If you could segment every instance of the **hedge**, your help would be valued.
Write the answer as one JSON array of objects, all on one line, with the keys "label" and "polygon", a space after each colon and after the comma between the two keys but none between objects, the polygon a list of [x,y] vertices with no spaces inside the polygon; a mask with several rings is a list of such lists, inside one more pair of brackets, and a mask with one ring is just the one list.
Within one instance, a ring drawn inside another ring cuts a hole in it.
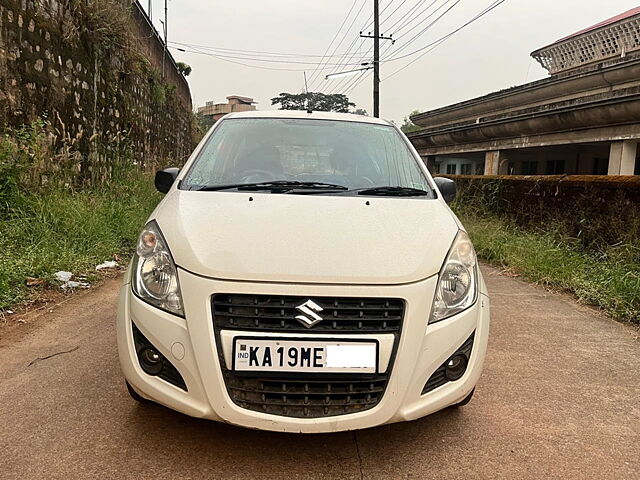
[{"label": "hedge", "polygon": [[558,231],[577,239],[588,249],[604,249],[619,244],[640,245],[640,176],[467,176],[457,175],[448,177],[455,180],[458,188],[457,206],[467,211],[471,210],[480,215],[493,214],[511,219],[520,226],[537,228],[547,231]]}]

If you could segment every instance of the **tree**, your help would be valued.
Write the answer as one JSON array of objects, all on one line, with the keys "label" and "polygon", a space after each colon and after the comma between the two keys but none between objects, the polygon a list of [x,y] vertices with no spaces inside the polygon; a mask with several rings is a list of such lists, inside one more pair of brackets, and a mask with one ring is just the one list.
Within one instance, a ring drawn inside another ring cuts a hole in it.
[{"label": "tree", "polygon": [[192,67],[189,65],[183,62],[177,62],[176,65],[180,73],[184,76],[189,76],[192,71]]},{"label": "tree", "polygon": [[408,133],[417,131],[422,129],[423,128],[417,125],[416,125],[412,122],[410,117],[419,113],[421,112],[418,110],[414,110],[408,115],[410,116],[405,117],[403,123],[400,128],[404,133]]},{"label": "tree", "polygon": [[306,110],[307,108],[317,111],[331,111],[343,113],[348,113],[350,107],[355,107],[354,103],[350,102],[347,96],[342,94],[325,94],[318,92],[309,92],[308,94],[304,93],[297,94],[285,93],[280,93],[278,96],[271,99],[271,105],[280,105],[280,110]]},{"label": "tree", "polygon": [[368,112],[364,109],[360,108],[357,108],[350,112],[353,114],[365,116],[368,116]]}]

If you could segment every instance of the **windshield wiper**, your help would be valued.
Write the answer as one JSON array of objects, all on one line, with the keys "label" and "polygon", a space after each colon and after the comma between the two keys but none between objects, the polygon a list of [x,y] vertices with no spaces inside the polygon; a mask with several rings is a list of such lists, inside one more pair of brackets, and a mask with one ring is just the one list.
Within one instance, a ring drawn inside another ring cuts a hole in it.
[{"label": "windshield wiper", "polygon": [[430,195],[430,192],[420,189],[408,187],[396,186],[377,186],[379,187],[374,187],[357,190],[358,195],[385,196],[426,196]]},{"label": "windshield wiper", "polygon": [[336,184],[320,182],[307,182],[283,180],[276,181],[249,183],[237,184],[215,185],[205,186],[194,188],[198,191],[215,191],[231,189],[237,189],[240,191],[253,191],[268,190],[274,192],[285,192],[293,189],[297,189],[348,190],[348,187]]}]

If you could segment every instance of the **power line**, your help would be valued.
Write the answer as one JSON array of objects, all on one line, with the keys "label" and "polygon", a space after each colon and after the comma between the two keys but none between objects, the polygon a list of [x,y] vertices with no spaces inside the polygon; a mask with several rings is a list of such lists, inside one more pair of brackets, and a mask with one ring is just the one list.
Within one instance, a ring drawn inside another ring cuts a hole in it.
[{"label": "power line", "polygon": [[247,67],[266,70],[276,71],[299,72],[303,72],[307,69],[294,69],[284,68],[268,67],[248,64],[241,62],[220,57],[212,53],[193,50],[180,49],[175,47],[168,47],[170,48],[185,52],[198,54],[212,57],[220,60],[226,62],[244,66]]},{"label": "power line", "polygon": [[454,35],[476,21],[496,8],[507,0],[495,0],[493,3],[471,19],[456,29],[444,36],[429,44],[406,55],[388,60],[386,61],[397,60],[413,55],[422,51],[423,53],[413,60],[383,79],[386,80],[394,76],[409,66],[417,61],[425,55],[439,46]]},{"label": "power line", "polygon": [[[393,32],[397,40],[407,35],[411,31],[416,28],[430,18],[438,9],[433,12],[425,17],[421,19],[422,15],[430,10],[434,5],[441,0],[433,0],[423,9],[414,16],[409,18],[403,19],[404,20]],[[398,35],[403,29],[418,20],[418,23],[406,32],[405,32],[400,35]],[[449,0],[445,0],[445,5]],[[399,22],[396,22],[396,26]]]},{"label": "power line", "polygon": [[252,55],[259,54],[260,56],[273,57],[308,58],[335,57],[346,55],[353,52],[348,51],[338,54],[329,55],[309,54],[274,52],[254,50],[230,49],[226,48],[181,42],[169,41],[168,43],[174,46],[197,48],[205,50],[218,51],[225,53],[231,53],[241,55]]},{"label": "power line", "polygon": [[[396,0],[390,0],[388,4],[380,11],[380,17],[391,5]],[[366,27],[361,30],[364,31],[373,25],[372,21],[370,24],[370,20],[368,20],[365,26]],[[370,18],[373,17],[373,14],[372,14]]]},{"label": "power line", "polygon": [[[287,64],[294,64],[309,65],[320,66],[319,62],[312,62],[293,60],[283,60],[267,59],[247,57],[208,52],[204,52],[200,49],[195,48],[190,51],[193,53],[201,53],[206,54],[220,58],[226,58],[244,60],[248,60],[256,62]],[[327,62],[323,65],[330,66],[341,66],[339,67],[353,66],[353,64],[337,63],[331,63]],[[187,51],[186,49],[175,47],[170,47],[182,51]]]},{"label": "power line", "polygon": [[[339,62],[341,62],[347,57],[348,53],[354,46],[359,39],[360,43],[356,49],[358,51],[361,49],[365,40],[355,35],[351,43],[347,49],[347,53],[343,56],[338,59]],[[334,93],[337,89],[338,85],[343,84],[346,80],[347,84],[350,79],[339,79],[329,93]],[[351,63],[354,57],[360,54],[356,52],[352,52],[349,56],[345,63]],[[365,27],[373,15],[373,11],[367,18],[364,23],[360,29],[361,32]],[[322,88],[322,82],[321,80],[317,90],[324,91],[328,89],[328,87],[331,83],[327,84],[325,88]],[[330,74],[336,73],[338,71],[338,67],[331,68]],[[366,0],[365,0],[362,7],[366,4]],[[366,56],[370,51],[369,49],[365,55]],[[363,59],[359,62],[361,63],[364,61]]]},{"label": "power line", "polygon": [[[327,54],[338,37],[344,26],[349,18],[350,18],[351,14],[358,2],[358,0],[354,0],[352,5],[342,23],[325,51],[325,55]],[[318,70],[322,63],[322,59],[320,65],[315,68],[311,75],[309,82],[313,84],[318,75]],[[360,8],[356,14],[352,22],[346,31],[348,32],[364,7],[366,0],[364,0]],[[346,36],[346,32],[345,34],[340,42],[336,47],[333,52],[335,53]]]},{"label": "power line", "polygon": [[[395,53],[393,54],[397,54],[406,48],[421,36],[428,30],[461,2],[461,0],[455,0],[452,5],[451,5],[431,22],[425,26],[422,30],[415,35],[409,40],[396,49]],[[432,17],[433,15],[453,0],[446,0],[446,2],[444,3],[428,16],[425,20]],[[393,57],[387,60],[388,61],[392,60],[396,57]]]},{"label": "power line", "polygon": [[400,5],[393,10],[386,19],[381,20],[380,26],[382,29],[382,27],[386,21],[390,19],[408,0],[403,0]]},{"label": "power line", "polygon": [[429,0],[420,0],[415,4],[406,12],[394,23],[390,26],[386,28],[387,31],[394,33],[393,30],[398,24],[404,21],[405,23],[411,20],[416,17],[411,17],[415,10],[416,10],[422,5]]}]

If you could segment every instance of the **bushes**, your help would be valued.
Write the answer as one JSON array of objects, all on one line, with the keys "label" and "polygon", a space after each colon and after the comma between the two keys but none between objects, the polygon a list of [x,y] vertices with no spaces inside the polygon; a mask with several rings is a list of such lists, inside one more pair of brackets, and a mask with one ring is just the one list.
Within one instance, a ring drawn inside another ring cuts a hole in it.
[{"label": "bushes", "polygon": [[529,280],[572,292],[583,302],[600,307],[614,317],[640,323],[640,177],[455,177],[460,192],[453,206],[470,233],[480,256],[492,263],[508,267]]},{"label": "bushes", "polygon": [[640,177],[588,176],[461,176],[456,178],[460,193],[456,205],[477,209],[480,214],[496,214],[513,219],[519,226],[558,230],[579,241],[588,250],[605,250],[616,244],[638,244],[640,240]]},{"label": "bushes", "polygon": [[47,134],[42,124],[36,124],[0,138],[0,237],[0,309],[37,295],[38,291],[26,286],[26,277],[34,277],[53,284],[53,272],[65,270],[78,274],[94,272],[95,265],[118,254],[124,257],[131,253],[138,234],[145,220],[160,198],[149,175],[143,174],[129,162],[129,167],[121,169],[106,186],[76,186],[49,181],[43,183],[31,175],[34,163],[52,161],[45,149]]},{"label": "bushes", "polygon": [[638,253],[623,250],[615,246],[614,251],[603,254],[585,251],[576,240],[551,232],[526,230],[518,227],[512,222],[493,216],[480,217],[462,212],[460,217],[471,236],[479,256],[488,262],[508,268],[528,280],[550,287],[572,292],[583,303],[600,307],[616,319],[640,323],[640,264],[634,260]]}]

